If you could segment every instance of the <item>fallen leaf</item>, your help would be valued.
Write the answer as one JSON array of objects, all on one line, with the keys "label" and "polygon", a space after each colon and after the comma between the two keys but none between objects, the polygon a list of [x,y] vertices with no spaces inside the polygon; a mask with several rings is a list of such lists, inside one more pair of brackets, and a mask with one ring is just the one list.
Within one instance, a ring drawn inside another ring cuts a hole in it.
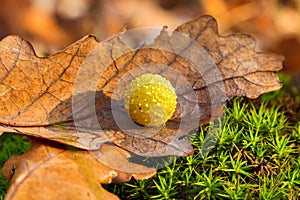
[{"label": "fallen leaf", "polygon": [[[2,40],[0,44],[0,93],[0,115],[1,131],[11,132],[45,138],[88,150],[99,149],[104,142],[110,142],[133,153],[144,156],[156,156],[173,155],[186,156],[193,152],[192,146],[186,136],[188,132],[219,117],[222,113],[223,102],[236,96],[245,96],[253,99],[263,93],[279,89],[281,87],[276,74],[282,67],[282,56],[271,54],[255,52],[255,40],[247,35],[236,34],[223,37],[218,34],[216,21],[212,16],[204,15],[180,26],[171,35],[166,29],[162,29],[160,33],[152,43],[132,48],[122,40],[126,33],[121,33],[102,43],[98,43],[93,36],[88,36],[78,41],[61,52],[46,58],[40,58],[36,56],[29,43],[16,36],[10,36]],[[135,76],[146,72],[160,74],[168,78],[176,89],[179,104],[173,117],[162,128],[144,127],[138,127],[131,122],[125,109],[123,99],[124,87],[135,77],[130,77],[131,70],[135,70]],[[158,65],[163,67],[140,69],[145,65]],[[186,59],[190,55],[196,54],[200,56]],[[195,59],[198,63],[193,63],[188,59]],[[96,82],[96,86],[91,88],[92,82]],[[80,70],[85,71],[79,77]],[[191,40],[197,41],[191,44]]]},{"label": "fallen leaf", "polygon": [[[2,169],[2,176],[7,179],[13,175],[9,189],[6,195],[7,200],[12,199],[16,200],[21,199],[108,199],[118,199],[118,197],[110,193],[102,188],[100,183],[122,182],[127,181],[132,177],[138,180],[148,178],[152,176],[156,173],[155,169],[128,162],[129,153],[115,146],[107,145],[102,145],[101,149],[96,151],[88,151],[76,149],[71,149],[63,148],[59,145],[52,144],[46,141],[35,141],[34,138],[31,142],[31,147],[29,151],[22,155],[14,156],[9,159],[4,165]],[[16,172],[12,175],[12,169]]]}]

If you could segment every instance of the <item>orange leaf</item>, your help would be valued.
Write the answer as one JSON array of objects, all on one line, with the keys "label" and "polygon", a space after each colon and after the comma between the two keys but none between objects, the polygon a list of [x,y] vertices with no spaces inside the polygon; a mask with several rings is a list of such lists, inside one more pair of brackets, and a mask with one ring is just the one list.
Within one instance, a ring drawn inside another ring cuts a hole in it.
[{"label": "orange leaf", "polygon": [[103,145],[100,150],[95,151],[71,150],[46,142],[32,140],[32,145],[30,150],[26,154],[11,157],[4,165],[2,171],[3,178],[11,178],[11,174],[12,168],[15,168],[15,173],[11,181],[11,185],[5,199],[46,199],[70,199],[119,199],[115,196],[102,188],[100,183],[105,183],[129,181],[132,176],[138,179],[144,179],[150,177],[155,174],[156,170],[152,168],[148,168],[137,164],[131,163],[127,160],[130,156],[127,151],[122,150],[117,147],[109,145]]},{"label": "orange leaf", "polygon": [[[164,28],[158,32],[151,42],[138,43],[140,35],[132,34],[128,31],[121,33],[102,43],[97,42],[94,37],[88,36],[78,41],[61,52],[46,58],[40,58],[35,55],[29,43],[16,36],[10,36],[2,40],[0,44],[0,104],[1,108],[0,115],[1,131],[11,132],[45,138],[88,150],[99,149],[104,142],[110,142],[133,153],[144,156],[155,156],[174,155],[185,156],[191,154],[193,150],[189,141],[186,136],[188,132],[221,116],[224,102],[236,96],[245,96],[251,98],[256,98],[263,93],[279,89],[281,87],[276,74],[282,67],[282,56],[255,52],[255,40],[247,35],[236,34],[223,37],[218,34],[216,21],[212,16],[203,15],[178,27],[175,31],[171,32]],[[133,123],[124,107],[124,90],[132,79],[144,73],[152,73],[159,74],[167,78],[176,89],[178,104],[174,116],[162,127],[142,127]],[[137,39],[137,46],[128,44],[128,36],[133,45]]]}]

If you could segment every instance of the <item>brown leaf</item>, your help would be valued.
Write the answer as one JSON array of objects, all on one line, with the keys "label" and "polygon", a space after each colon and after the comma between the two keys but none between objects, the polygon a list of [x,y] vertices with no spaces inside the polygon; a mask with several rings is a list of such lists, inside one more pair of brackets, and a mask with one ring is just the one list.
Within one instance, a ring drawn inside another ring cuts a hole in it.
[{"label": "brown leaf", "polygon": [[2,169],[2,174],[4,178],[11,178],[11,172],[14,167],[15,173],[11,181],[11,185],[6,195],[6,199],[71,199],[118,199],[116,196],[108,192],[101,187],[101,183],[121,182],[130,180],[131,176],[137,179],[142,179],[150,177],[155,174],[156,170],[152,168],[148,168],[140,165],[128,162],[129,153],[115,146],[107,145],[102,145],[101,149],[96,151],[71,150],[45,142],[37,141],[33,140],[31,148],[26,154],[11,157],[5,164]]},{"label": "brown leaf", "polygon": [[[282,87],[277,76],[276,72],[282,69],[283,56],[269,53],[257,53],[255,50],[255,39],[248,35],[236,34],[225,36],[220,36],[217,31],[217,22],[212,16],[204,15],[180,26],[175,30],[186,34],[195,40],[206,49],[217,65],[217,69],[221,71],[227,97],[225,99],[230,99],[236,96],[245,96],[249,98],[258,98],[261,94],[280,89]],[[204,90],[205,85],[198,85],[196,91],[200,93]]]},{"label": "brown leaf", "polygon": [[[282,57],[277,55],[255,52],[255,42],[252,37],[245,35],[231,35],[223,37],[218,34],[216,20],[210,16],[203,15],[178,27],[175,32],[170,33],[166,29],[162,29],[153,42],[133,47],[126,43],[127,32],[119,34],[100,44],[91,36],[85,37],[61,52],[47,58],[40,58],[36,57],[30,45],[20,38],[11,36],[3,40],[0,44],[1,71],[0,84],[0,122],[2,126],[1,131],[5,131],[25,134],[33,136],[46,138],[89,150],[100,148],[101,144],[109,141],[129,151],[144,156],[154,156],[175,155],[184,156],[193,152],[192,148],[186,136],[188,132],[219,117],[222,113],[223,102],[236,96],[245,96],[253,99],[263,93],[279,89],[281,86],[275,73],[282,68]],[[160,74],[170,80],[176,90],[178,98],[178,105],[174,116],[162,127],[140,127],[133,123],[125,110],[123,98],[124,89],[132,79],[144,73],[151,73]],[[151,65],[156,67],[144,67]]]},{"label": "brown leaf", "polygon": [[43,126],[61,122],[67,120],[71,113],[59,113],[59,116],[49,116],[49,113],[60,103],[69,98],[72,93],[73,84],[78,68],[90,51],[94,48],[97,43],[93,37],[88,36],[78,41],[62,52],[46,58],[40,58],[36,56],[31,45],[26,41],[16,36],[8,36],[1,41],[0,46],[0,54],[1,58],[0,71],[0,87],[1,95],[0,104],[2,109],[0,111],[1,123],[10,126]]}]

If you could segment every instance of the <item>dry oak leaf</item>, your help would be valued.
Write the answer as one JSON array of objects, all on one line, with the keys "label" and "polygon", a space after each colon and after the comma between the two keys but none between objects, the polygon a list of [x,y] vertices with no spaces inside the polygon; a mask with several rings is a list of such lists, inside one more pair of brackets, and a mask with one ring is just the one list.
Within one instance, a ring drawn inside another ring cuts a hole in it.
[{"label": "dry oak leaf", "polygon": [[[173,34],[169,34],[164,28],[150,44],[144,44],[138,48],[132,48],[122,40],[123,32],[102,43],[97,42],[94,37],[90,36],[85,37],[57,54],[44,58],[37,57],[29,43],[16,36],[10,36],[0,41],[0,115],[1,131],[10,132],[45,138],[88,150],[97,149],[105,142],[110,142],[126,150],[142,156],[156,156],[173,155],[186,156],[193,152],[192,146],[186,136],[188,132],[219,117],[222,113],[223,103],[236,96],[245,96],[249,98],[256,98],[263,93],[279,89],[281,85],[278,79],[276,72],[282,69],[283,56],[266,53],[256,53],[255,48],[255,40],[247,35],[238,34],[223,36],[218,35],[216,19],[208,15],[202,15],[178,27]],[[173,117],[159,130],[149,127],[144,127],[140,130],[134,126],[128,126],[125,130],[116,122],[114,112],[111,107],[113,103],[118,106],[116,110],[121,120],[130,121],[126,110],[122,108],[124,104],[122,95],[114,95],[123,92],[130,79],[122,82],[124,76],[135,69],[135,75],[146,73],[155,73],[169,78],[176,90],[179,103]],[[184,58],[198,50],[200,45],[201,50],[196,66]],[[91,89],[85,80],[98,82],[96,86]],[[193,90],[186,90],[182,85],[185,79]],[[157,65],[164,67],[140,69],[140,66]],[[82,66],[86,67],[84,76],[77,76]],[[197,118],[196,124],[188,122],[191,117]],[[188,94],[194,93],[196,98],[189,100]],[[91,113],[90,104],[95,105],[95,113]],[[183,123],[184,131],[178,131]],[[77,109],[72,111],[74,104]],[[175,32],[185,36],[178,36]],[[191,43],[191,38],[196,43]]]},{"label": "dry oak leaf", "polygon": [[100,183],[105,183],[129,181],[132,176],[138,180],[148,178],[152,176],[156,173],[155,169],[128,162],[127,160],[130,155],[125,151],[115,146],[104,144],[100,150],[93,151],[79,150],[80,149],[73,150],[62,148],[58,145],[43,141],[35,141],[34,138],[31,142],[31,147],[29,151],[24,154],[11,157],[4,165],[2,169],[2,176],[7,179],[12,177],[12,168],[15,168],[15,172],[12,178],[10,187],[6,195],[7,200],[12,199],[16,200],[21,199],[78,199],[82,200],[85,199],[94,200],[118,199],[118,197],[102,188]]}]

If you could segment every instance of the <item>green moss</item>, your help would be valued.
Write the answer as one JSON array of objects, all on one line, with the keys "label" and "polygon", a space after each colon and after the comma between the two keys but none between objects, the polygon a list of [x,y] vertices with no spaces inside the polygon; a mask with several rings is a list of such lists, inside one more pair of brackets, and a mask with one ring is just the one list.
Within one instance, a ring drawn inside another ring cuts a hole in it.
[{"label": "green moss", "polygon": [[184,158],[178,158],[164,168],[159,170],[156,176],[151,179],[140,181],[133,180],[127,183],[112,185],[106,185],[105,187],[116,194],[122,199],[296,199],[300,198],[300,155],[299,151],[300,137],[300,123],[295,124],[286,116],[286,112],[281,110],[281,106],[272,104],[268,101],[259,103],[250,101],[243,98],[237,98],[228,103],[223,127],[217,131],[220,135],[217,143],[207,156],[201,159],[201,146],[209,130],[208,126],[201,127],[197,133],[191,135],[195,151],[194,155]]}]

